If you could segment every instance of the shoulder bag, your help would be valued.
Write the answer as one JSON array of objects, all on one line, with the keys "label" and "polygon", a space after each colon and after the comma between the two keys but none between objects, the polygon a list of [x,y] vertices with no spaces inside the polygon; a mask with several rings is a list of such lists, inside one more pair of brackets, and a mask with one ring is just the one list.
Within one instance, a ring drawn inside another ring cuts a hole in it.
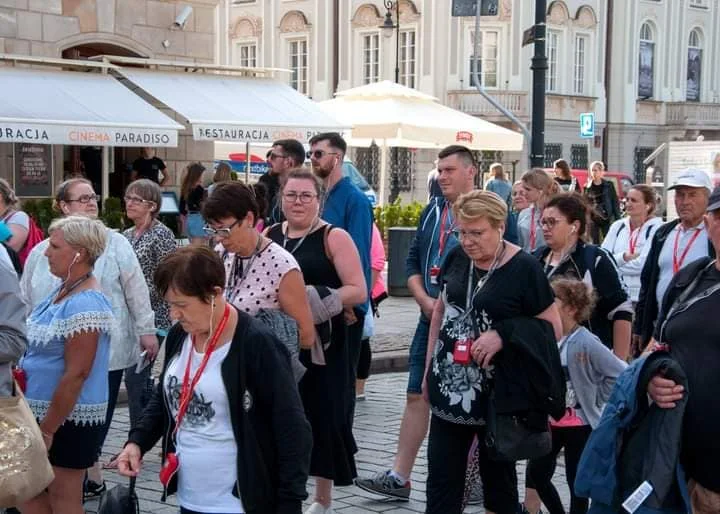
[{"label": "shoulder bag", "polygon": [[48,459],[48,455],[39,426],[32,413],[19,386],[15,384],[15,396],[0,397],[0,433],[3,437],[0,441],[0,508],[7,508],[19,505],[35,497],[44,491],[54,478],[53,471]]}]

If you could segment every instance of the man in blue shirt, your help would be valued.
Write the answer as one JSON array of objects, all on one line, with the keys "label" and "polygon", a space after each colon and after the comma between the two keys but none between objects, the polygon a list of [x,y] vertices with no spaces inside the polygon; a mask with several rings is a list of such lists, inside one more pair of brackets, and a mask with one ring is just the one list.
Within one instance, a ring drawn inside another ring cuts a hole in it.
[{"label": "man in blue shirt", "polygon": [[393,468],[369,478],[357,478],[356,485],[365,490],[388,497],[408,500],[411,491],[410,476],[418,451],[427,433],[430,415],[428,403],[422,398],[422,386],[425,370],[430,321],[435,301],[440,292],[439,275],[441,265],[446,257],[459,243],[453,233],[454,223],[452,212],[452,204],[460,195],[473,190],[477,167],[471,151],[464,146],[452,145],[441,150],[437,166],[438,174],[438,183],[442,191],[442,196],[433,198],[421,214],[415,237],[409,251],[406,262],[406,271],[408,278],[408,286],[421,311],[415,334],[410,347],[409,370],[406,405],[400,429],[398,448]]}]

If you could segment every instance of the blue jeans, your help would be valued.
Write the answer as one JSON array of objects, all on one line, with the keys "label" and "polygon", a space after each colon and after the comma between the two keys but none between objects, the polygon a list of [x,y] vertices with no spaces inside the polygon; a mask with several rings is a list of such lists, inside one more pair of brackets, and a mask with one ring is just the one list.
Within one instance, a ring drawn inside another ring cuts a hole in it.
[{"label": "blue jeans", "polygon": [[421,313],[409,351],[409,375],[408,380],[407,393],[414,394],[422,394],[422,383],[426,367],[425,367],[429,333],[430,321]]}]

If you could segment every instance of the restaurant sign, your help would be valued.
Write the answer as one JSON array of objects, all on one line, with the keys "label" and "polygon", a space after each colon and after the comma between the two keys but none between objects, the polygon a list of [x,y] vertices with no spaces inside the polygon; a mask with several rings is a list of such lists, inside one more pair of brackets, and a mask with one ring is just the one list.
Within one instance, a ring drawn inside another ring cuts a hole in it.
[{"label": "restaurant sign", "polygon": [[338,128],[322,128],[314,129],[298,127],[266,126],[235,126],[195,124],[193,126],[193,134],[195,140],[229,141],[238,142],[265,143],[271,143],[280,139],[295,139],[306,144],[316,134],[323,132],[336,132]]},{"label": "restaurant sign", "polygon": [[157,147],[177,147],[178,143],[177,130],[167,129],[154,129],[123,127],[91,127],[67,125],[49,125],[14,123],[0,123],[0,143],[31,143],[88,146],[113,146],[136,147],[152,146]]}]

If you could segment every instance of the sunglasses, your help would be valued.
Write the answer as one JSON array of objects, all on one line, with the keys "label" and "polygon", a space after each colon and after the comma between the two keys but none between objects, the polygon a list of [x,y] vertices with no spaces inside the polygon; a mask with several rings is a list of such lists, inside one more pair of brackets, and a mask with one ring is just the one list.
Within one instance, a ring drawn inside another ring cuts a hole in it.
[{"label": "sunglasses", "polygon": [[267,156],[268,160],[272,160],[276,159],[285,158],[287,157],[287,155],[277,154],[272,152]]},{"label": "sunglasses", "polygon": [[317,150],[313,151],[308,151],[306,154],[306,158],[310,159],[313,158],[317,160],[319,160],[323,158],[323,156],[328,155],[338,155],[338,153],[336,152],[328,152],[321,150]]}]

